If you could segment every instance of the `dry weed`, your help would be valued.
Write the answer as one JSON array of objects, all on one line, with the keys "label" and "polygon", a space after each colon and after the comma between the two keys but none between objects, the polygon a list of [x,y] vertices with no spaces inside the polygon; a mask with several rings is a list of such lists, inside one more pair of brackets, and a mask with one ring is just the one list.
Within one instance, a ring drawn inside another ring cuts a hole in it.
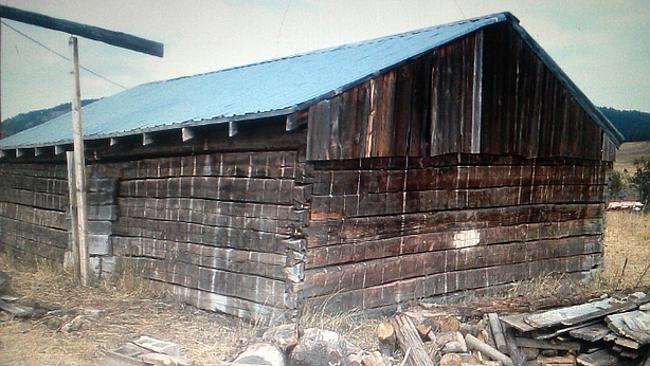
[{"label": "dry weed", "polygon": [[369,316],[367,312],[363,312],[355,309],[337,313],[326,311],[324,305],[317,307],[305,307],[302,312],[300,321],[300,325],[303,329],[310,328],[316,328],[335,331],[343,336],[349,341],[355,345],[367,350],[373,349],[377,347],[377,340],[375,330],[382,321],[381,318]]},{"label": "dry weed", "polygon": [[604,271],[599,281],[604,285],[621,289],[650,286],[650,215],[621,212],[608,212],[606,218],[606,226],[604,238]]},{"label": "dry weed", "polygon": [[0,319],[0,365],[89,365],[100,364],[105,352],[115,348],[140,335],[147,335],[180,344],[185,354],[194,359],[196,365],[212,365],[231,358],[233,352],[254,337],[255,329],[248,322],[219,314],[202,311],[188,306],[159,299],[160,294],[152,293],[134,273],[126,273],[125,279],[115,282],[104,280],[96,287],[83,288],[75,286],[70,275],[58,265],[48,262],[34,262],[28,266],[15,262],[11,255],[0,255],[0,270],[10,273],[11,292],[20,298],[19,302],[29,302],[33,300],[52,308],[75,311],[87,309],[99,309],[106,312],[98,318],[89,318],[88,327],[75,332],[50,331],[43,322],[12,319]]}]

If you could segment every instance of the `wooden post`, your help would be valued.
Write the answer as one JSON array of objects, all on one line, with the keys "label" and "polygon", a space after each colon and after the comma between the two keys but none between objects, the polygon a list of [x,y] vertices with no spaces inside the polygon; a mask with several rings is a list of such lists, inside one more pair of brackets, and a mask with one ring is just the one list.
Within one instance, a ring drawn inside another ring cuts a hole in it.
[{"label": "wooden post", "polygon": [[78,248],[79,248],[78,231],[76,201],[76,196],[75,194],[76,188],[74,169],[74,159],[72,151],[66,151],[66,157],[68,178],[69,200],[70,221],[71,219],[70,229],[72,236],[72,255],[73,277],[76,284],[80,284],[80,260]]},{"label": "wooden post", "polygon": [[78,248],[80,271],[80,284],[83,286],[89,286],[88,270],[89,266],[88,261],[87,226],[86,180],[85,167],[84,143],[82,126],[81,103],[79,68],[78,43],[76,37],[71,36],[69,42],[72,50],[73,68],[73,87],[72,104],[73,142],[75,189],[77,216]]}]

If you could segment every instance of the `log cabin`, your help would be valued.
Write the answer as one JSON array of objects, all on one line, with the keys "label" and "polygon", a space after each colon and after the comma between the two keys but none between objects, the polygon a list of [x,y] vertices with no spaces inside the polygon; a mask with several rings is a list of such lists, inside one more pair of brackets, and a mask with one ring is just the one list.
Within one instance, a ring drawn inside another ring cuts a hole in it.
[{"label": "log cabin", "polygon": [[[471,291],[489,291],[549,273],[565,273],[584,279],[602,266],[602,239],[607,179],[622,136],[509,12],[501,13],[220,71],[141,85],[83,107],[88,182],[89,246],[93,270],[100,277],[131,269],[153,286],[172,292],[190,305],[252,319],[296,317],[305,306],[321,306],[334,311],[390,309],[416,299],[446,299]],[[71,251],[67,169],[64,151],[72,149],[71,115],[67,114],[0,140],[0,246],[18,256],[36,256],[62,262]]]}]

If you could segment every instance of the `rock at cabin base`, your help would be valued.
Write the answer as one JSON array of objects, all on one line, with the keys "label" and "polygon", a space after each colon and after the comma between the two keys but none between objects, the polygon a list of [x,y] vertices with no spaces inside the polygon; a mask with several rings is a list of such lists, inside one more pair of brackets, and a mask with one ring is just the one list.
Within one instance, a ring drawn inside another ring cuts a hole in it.
[{"label": "rock at cabin base", "polygon": [[284,353],[276,346],[266,343],[257,343],[250,346],[233,361],[232,366],[244,366],[248,365],[263,366],[286,366],[286,358]]},{"label": "rock at cabin base", "polygon": [[343,366],[347,365],[347,356],[356,351],[357,348],[348,343],[345,339],[335,332],[313,328],[305,329],[304,335],[300,338],[299,342],[289,356],[289,366]]}]

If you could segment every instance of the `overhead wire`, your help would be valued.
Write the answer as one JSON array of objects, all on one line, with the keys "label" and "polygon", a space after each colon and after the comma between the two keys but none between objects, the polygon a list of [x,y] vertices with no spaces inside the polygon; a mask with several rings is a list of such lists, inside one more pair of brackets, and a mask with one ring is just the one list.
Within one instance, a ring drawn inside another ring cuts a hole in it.
[{"label": "overhead wire", "polygon": [[[72,60],[68,57],[49,47],[48,46],[32,37],[16,28],[4,21],[1,21],[2,24],[15,32],[33,42],[43,48],[56,55],[61,58],[71,62]],[[85,71],[109,83],[126,90],[127,87],[104,76],[82,65],[78,66]]]}]

